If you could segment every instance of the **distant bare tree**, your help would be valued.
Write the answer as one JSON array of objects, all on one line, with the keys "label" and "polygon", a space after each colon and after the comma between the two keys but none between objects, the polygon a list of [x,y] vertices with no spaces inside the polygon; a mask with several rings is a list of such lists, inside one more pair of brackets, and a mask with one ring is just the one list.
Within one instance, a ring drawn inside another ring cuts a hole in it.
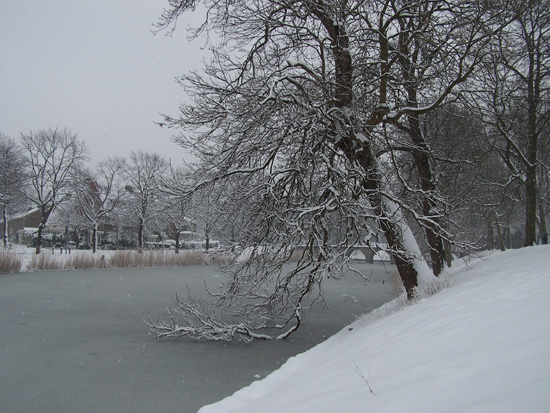
[{"label": "distant bare tree", "polygon": [[7,247],[8,239],[8,222],[9,214],[24,207],[25,200],[24,193],[24,189],[27,182],[27,176],[26,161],[22,154],[21,149],[15,140],[1,133],[0,134],[0,205],[2,208],[2,217],[4,222],[3,243],[5,249]]},{"label": "distant bare tree", "polygon": [[205,250],[209,252],[212,238],[224,214],[223,207],[223,199],[219,198],[220,193],[212,188],[205,187],[194,192],[190,205],[189,213],[193,220],[204,233],[205,243]]},{"label": "distant bare tree", "polygon": [[40,253],[42,242],[42,234],[50,216],[59,204],[65,200],[70,193],[72,175],[86,157],[86,150],[84,142],[80,141],[76,135],[66,129],[50,129],[22,134],[22,143],[28,164],[30,177],[30,188],[26,193],[26,197],[41,210],[41,220],[39,225],[36,249],[36,254]]},{"label": "distant bare tree", "polygon": [[112,157],[98,163],[94,172],[84,170],[78,172],[76,179],[76,195],[80,211],[89,223],[92,229],[92,249],[94,253],[97,251],[98,227],[101,222],[117,207],[122,195],[122,190],[119,179],[126,165],[124,159],[116,157]]},{"label": "distant bare tree", "polygon": [[[547,124],[541,134],[541,138],[539,141],[539,164],[537,181],[538,187],[538,199],[539,213],[537,223],[539,227],[540,243],[543,244],[548,244],[548,231],[547,222],[550,215],[550,124]],[[550,117],[550,109],[546,116]]]},{"label": "distant bare tree", "polygon": [[537,209],[539,197],[538,192],[537,176],[547,170],[548,165],[542,164],[540,160],[541,138],[550,121],[550,2],[542,0],[534,0],[527,2],[514,2],[515,18],[496,38],[491,51],[491,58],[484,71],[480,74],[479,91],[471,101],[479,104],[479,108],[485,121],[490,125],[495,149],[508,169],[510,180],[515,181],[523,187],[522,203],[524,207],[525,220],[524,227],[524,247],[536,244]]},{"label": "distant bare tree", "polygon": [[159,155],[155,153],[147,153],[140,151],[138,152],[132,152],[123,176],[125,180],[125,188],[130,196],[130,206],[137,221],[138,231],[138,246],[143,249],[146,224],[157,216],[163,207],[159,203],[159,197],[161,193],[159,188],[163,177],[168,168],[167,162]]},{"label": "distant bare tree", "polygon": [[167,203],[163,212],[164,220],[166,224],[166,228],[167,236],[175,241],[175,252],[179,254],[180,246],[180,238],[181,232],[187,229],[191,230],[190,226],[191,222],[189,215],[189,211],[190,201],[189,197],[182,195],[179,188],[186,182],[188,173],[187,169],[182,167],[176,168],[170,167],[163,181],[160,189],[166,195]]},{"label": "distant bare tree", "polygon": [[[76,242],[76,247],[79,248],[82,240],[81,235],[82,235],[90,230],[90,223],[86,217],[82,214],[78,197],[71,195],[58,205],[56,212],[51,218],[56,220],[52,224],[65,227],[65,241],[69,242],[71,240]],[[71,194],[76,194],[77,190],[74,186],[81,184],[73,181],[71,190]]]}]

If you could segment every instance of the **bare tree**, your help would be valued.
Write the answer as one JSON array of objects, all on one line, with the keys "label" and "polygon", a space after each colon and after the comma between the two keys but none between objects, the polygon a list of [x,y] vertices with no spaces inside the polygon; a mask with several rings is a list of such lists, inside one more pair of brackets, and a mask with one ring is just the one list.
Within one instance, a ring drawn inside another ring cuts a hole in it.
[{"label": "bare tree", "polygon": [[[548,235],[547,218],[550,214],[550,124],[547,124],[545,128],[542,130],[541,135],[538,160],[539,164],[537,181],[538,187],[538,204],[539,212],[537,222],[539,227],[540,243],[543,244],[548,244]],[[550,116],[550,110],[547,116]]]},{"label": "bare tree", "polygon": [[98,227],[101,222],[116,208],[122,195],[122,190],[119,179],[126,165],[124,159],[114,157],[98,163],[94,173],[85,170],[79,171],[76,180],[76,194],[80,211],[89,223],[92,229],[92,249],[94,253],[97,251]]},{"label": "bare tree", "polygon": [[221,219],[223,212],[223,198],[220,198],[220,191],[214,191],[208,188],[203,188],[194,192],[190,205],[189,212],[193,220],[199,229],[200,227],[204,233],[205,243],[205,250],[208,251],[210,250],[212,236],[213,236]]},{"label": "bare tree", "polygon": [[30,179],[30,188],[26,194],[27,198],[41,210],[41,219],[38,230],[36,254],[40,253],[42,242],[42,233],[51,214],[59,204],[65,200],[70,193],[71,175],[86,157],[86,149],[84,143],[78,139],[77,135],[66,129],[51,129],[47,130],[40,130],[34,133],[22,134],[22,143],[29,167]]},{"label": "bare tree", "polygon": [[540,168],[546,169],[539,161],[540,139],[550,120],[550,4],[545,1],[534,0],[534,1],[514,3],[515,18],[513,22],[500,32],[493,45],[490,62],[486,65],[486,70],[480,74],[480,90],[473,101],[481,103],[480,110],[484,119],[492,128],[494,147],[510,172],[510,178],[520,183],[523,187],[523,202],[525,214],[524,247],[536,244],[537,206],[538,193],[537,177]]},{"label": "bare tree", "polygon": [[[204,75],[192,74],[181,77],[181,84],[192,93],[194,103],[182,106],[180,117],[165,116],[166,125],[184,130],[176,140],[196,153],[199,163],[190,192],[223,193],[225,208],[234,209],[246,202],[246,221],[239,236],[252,251],[247,263],[234,262],[225,292],[219,294],[221,305],[238,302],[245,310],[241,315],[254,319],[238,333],[276,325],[288,327],[284,338],[299,326],[305,301],[327,275],[335,275],[347,265],[346,252],[374,230],[386,238],[409,298],[413,298],[419,284],[429,283],[432,278],[404,214],[416,210],[403,202],[393,189],[404,183],[392,159],[396,146],[403,148],[413,140],[413,154],[428,202],[417,219],[436,236],[431,244],[439,268],[441,260],[441,230],[430,192],[435,191],[430,166],[430,151],[421,135],[415,134],[418,119],[453,97],[454,89],[465,81],[477,63],[478,45],[493,32],[484,30],[492,12],[467,1],[440,2],[428,1],[382,1],[362,2],[305,0],[250,2],[240,1],[204,2],[209,16],[198,32],[213,30],[223,39]],[[172,2],[159,26],[173,25],[179,15],[194,8],[199,1]],[[283,267],[292,254],[293,245],[305,246],[305,252],[294,269],[285,273]],[[397,128],[409,132],[409,142],[397,140],[390,130]],[[287,311],[287,323],[273,323]],[[333,225],[341,226],[340,236],[333,236]],[[446,65],[429,65],[441,59]],[[410,64],[423,67],[411,72]],[[227,185],[237,179],[240,185]],[[295,325],[287,324],[294,317]]]},{"label": "bare tree", "polygon": [[81,184],[74,179],[72,179],[71,188],[71,196],[67,198],[61,203],[59,205],[49,222],[60,227],[65,227],[64,239],[67,243],[64,247],[69,248],[68,241],[75,241],[77,249],[81,246],[81,236],[90,231],[90,222],[82,213],[80,205],[80,201],[77,196],[72,196],[72,195],[77,193],[77,188],[75,187]]},{"label": "bare tree", "polygon": [[161,191],[166,194],[167,204],[163,212],[164,220],[166,224],[166,231],[169,238],[175,240],[175,253],[179,253],[180,245],[180,236],[182,231],[191,230],[191,220],[189,216],[190,199],[186,196],[182,196],[179,189],[186,182],[188,172],[186,168],[182,167],[176,168],[170,167],[168,172],[162,182]]},{"label": "bare tree", "polygon": [[132,152],[124,175],[126,191],[130,194],[130,206],[137,221],[138,233],[138,244],[139,248],[143,248],[144,244],[144,237],[147,223],[158,216],[163,207],[159,203],[159,197],[161,193],[159,187],[163,177],[167,170],[168,165],[164,159],[159,155],[155,153],[145,153],[140,151],[138,152]]},{"label": "bare tree", "polygon": [[[402,182],[401,188],[415,194],[417,201],[409,205],[419,204],[420,208],[415,215],[417,223],[425,232],[433,273],[437,276],[444,268],[444,241],[448,241],[450,236],[444,225],[445,219],[446,201],[437,183],[438,158],[425,133],[427,118],[445,102],[456,99],[459,85],[463,86],[482,59],[486,52],[486,46],[500,26],[490,11],[474,7],[468,2],[419,1],[402,2],[380,2],[379,7],[387,8],[386,13],[381,10],[363,17],[368,21],[368,27],[377,27],[379,54],[384,63],[387,91],[387,102],[393,110],[385,116],[389,124],[395,129],[386,130],[388,142],[386,149],[394,161],[400,152],[404,153],[408,162],[415,166],[415,179],[404,179],[405,174],[397,174],[397,179]],[[372,30],[365,30],[367,39],[373,40],[376,35]],[[401,165],[394,170],[402,170]]]},{"label": "bare tree", "polygon": [[0,133],[0,205],[2,208],[2,216],[4,224],[3,239],[4,248],[7,248],[8,238],[8,222],[9,214],[23,208],[25,203],[24,190],[27,180],[27,176],[26,163],[20,148],[14,139]]}]

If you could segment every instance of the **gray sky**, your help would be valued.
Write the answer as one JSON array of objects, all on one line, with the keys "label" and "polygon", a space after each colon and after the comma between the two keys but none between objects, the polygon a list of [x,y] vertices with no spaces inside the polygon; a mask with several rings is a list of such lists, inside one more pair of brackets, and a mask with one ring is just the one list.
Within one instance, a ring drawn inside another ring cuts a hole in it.
[{"label": "gray sky", "polygon": [[162,120],[158,113],[177,114],[179,103],[185,100],[183,90],[175,83],[174,78],[201,64],[202,59],[199,42],[189,43],[186,39],[185,22],[180,22],[173,36],[168,38],[163,33],[151,34],[152,25],[167,4],[167,0],[0,0],[0,131],[16,139],[20,133],[58,127],[70,129],[86,142],[93,161],[99,161],[111,155],[127,156],[133,150],[155,152],[178,163],[181,158],[188,157],[185,151],[169,139],[175,132],[155,125],[154,121]]}]

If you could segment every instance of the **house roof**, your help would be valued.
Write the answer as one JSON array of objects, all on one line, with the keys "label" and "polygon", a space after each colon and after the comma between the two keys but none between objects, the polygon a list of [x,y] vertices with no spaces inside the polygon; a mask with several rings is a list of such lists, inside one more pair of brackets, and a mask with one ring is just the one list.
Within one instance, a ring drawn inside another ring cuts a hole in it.
[{"label": "house roof", "polygon": [[[40,210],[39,208],[34,208],[32,209],[12,215],[8,217],[8,222],[12,220],[17,219],[23,218],[36,212]],[[2,223],[5,221],[2,219],[0,219],[0,223]]]}]

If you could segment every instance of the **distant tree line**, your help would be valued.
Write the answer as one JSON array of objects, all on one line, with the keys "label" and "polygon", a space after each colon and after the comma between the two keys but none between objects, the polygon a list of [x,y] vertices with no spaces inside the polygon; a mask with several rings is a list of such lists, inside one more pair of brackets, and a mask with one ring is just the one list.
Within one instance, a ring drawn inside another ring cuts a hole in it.
[{"label": "distant tree line", "polygon": [[[176,240],[176,251],[180,246],[179,239],[181,231],[190,230],[190,223],[201,225],[203,218],[209,216],[200,205],[170,194],[168,189],[176,176],[183,180],[183,170],[175,171],[158,153],[132,152],[127,159],[120,157],[110,157],[91,166],[87,165],[89,160],[85,143],[74,133],[66,129],[47,129],[22,134],[19,140],[0,134],[0,199],[4,223],[8,222],[11,216],[31,208],[39,208],[41,217],[35,238],[36,254],[41,251],[44,232],[51,217],[55,214],[57,223],[66,227],[66,236],[75,235],[77,242],[79,234],[89,231],[93,253],[98,249],[99,230],[108,225],[117,236],[104,239],[107,244],[129,247],[133,245],[143,249],[146,233]],[[4,225],[3,243],[5,248],[8,243],[7,225]],[[129,233],[122,228],[135,228],[135,233]],[[212,225],[207,223],[208,233],[212,232]]]}]

